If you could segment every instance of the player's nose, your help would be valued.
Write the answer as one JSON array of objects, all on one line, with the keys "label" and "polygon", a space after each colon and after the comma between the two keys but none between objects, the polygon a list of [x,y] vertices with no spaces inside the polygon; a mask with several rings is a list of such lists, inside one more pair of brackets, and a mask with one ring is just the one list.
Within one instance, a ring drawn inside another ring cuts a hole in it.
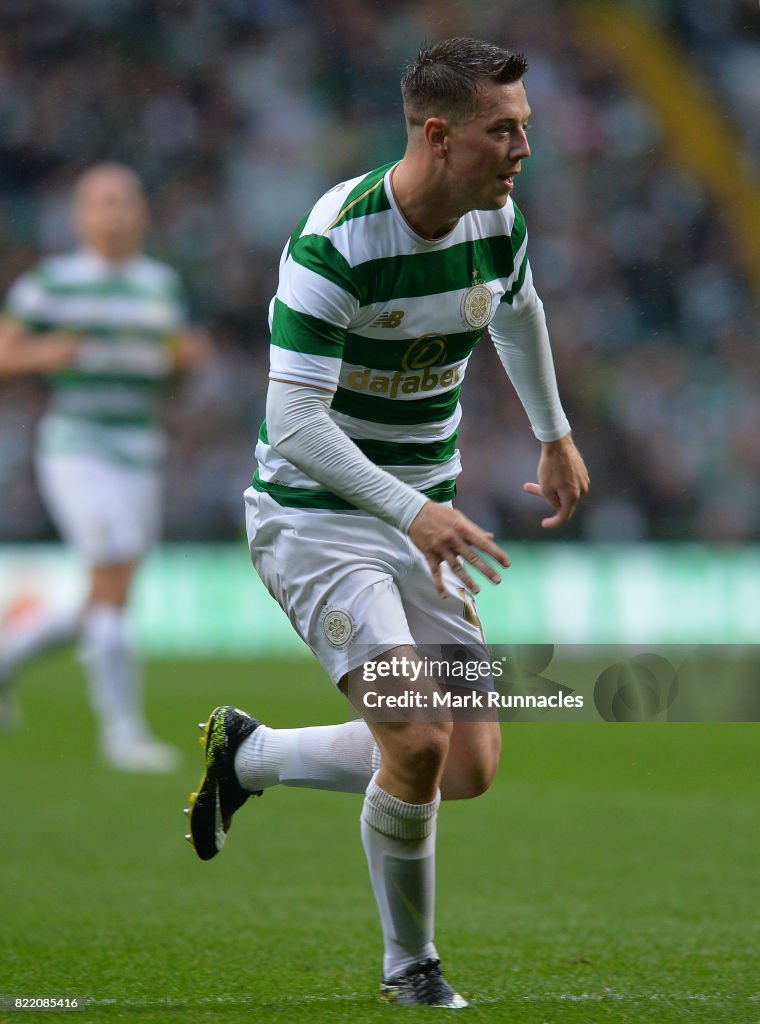
[{"label": "player's nose", "polygon": [[531,150],[526,133],[523,129],[518,129],[514,134],[512,138],[512,145],[510,149],[510,159],[516,160],[528,158],[531,154]]}]

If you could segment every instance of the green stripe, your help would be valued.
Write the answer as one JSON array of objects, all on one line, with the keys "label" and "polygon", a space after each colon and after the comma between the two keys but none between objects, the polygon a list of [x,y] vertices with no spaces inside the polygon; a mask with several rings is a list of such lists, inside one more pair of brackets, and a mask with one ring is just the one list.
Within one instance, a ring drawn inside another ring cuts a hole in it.
[{"label": "green stripe", "polygon": [[300,238],[291,248],[290,256],[296,263],[328,280],[353,296],[359,299],[359,294],[352,269],[341,253],[337,251],[330,240],[322,235],[310,234]]},{"label": "green stripe", "polygon": [[[394,165],[395,161],[370,172],[354,187],[347,197],[335,219],[338,224],[358,217],[385,211],[391,207],[384,186],[375,187],[384,177],[387,171]],[[365,196],[360,202],[356,202],[357,198]]]},{"label": "green stripe", "polygon": [[20,327],[27,333],[32,334],[45,334],[51,331],[62,329],[60,321],[56,320],[55,322],[29,318],[21,312],[17,312],[12,307],[8,307],[4,312]]},{"label": "green stripe", "polygon": [[167,301],[176,301],[178,294],[177,288],[141,286],[126,279],[118,280],[90,281],[75,283],[64,283],[51,280],[44,282],[45,293],[52,298],[59,299],[85,299],[90,298],[95,299],[128,298],[138,304],[142,302]]},{"label": "green stripe", "polygon": [[426,443],[390,442],[368,439],[352,439],[362,452],[375,464],[383,466],[408,466],[446,462],[455,455],[457,431],[446,440]]},{"label": "green stripe", "polygon": [[453,501],[456,495],[456,479],[449,479],[438,484],[421,492],[432,501],[439,503],[449,501]]},{"label": "green stripe", "polygon": [[512,244],[513,255],[516,257],[525,240],[527,233],[527,229],[524,217],[521,211],[517,205],[513,203],[515,217],[510,236]]},{"label": "green stripe", "polygon": [[[333,510],[355,510],[359,507],[325,489],[299,488],[270,483],[261,480],[258,469],[254,473],[252,484],[255,489],[268,494],[281,505],[286,507],[307,508],[319,508]],[[431,500],[440,503],[453,500],[456,493],[456,481],[451,478],[421,492]]]},{"label": "green stripe", "polygon": [[66,390],[73,388],[82,388],[91,393],[101,388],[129,386],[127,387],[139,389],[144,393],[158,391],[165,383],[163,379],[149,378],[142,376],[122,373],[118,374],[111,374],[89,373],[70,368],[65,370],[56,372],[49,376],[51,384],[55,389]]},{"label": "green stripe", "polygon": [[79,257],[72,254],[68,258],[44,262],[29,272],[28,277],[49,293],[58,296],[93,296],[98,297],[123,296],[164,299],[168,297],[175,299],[182,294],[182,287],[178,276],[166,265],[159,265],[153,273],[149,267],[147,272],[152,278],[152,282],[146,282],[142,268],[138,277],[115,273],[109,277],[91,277],[78,281],[67,281],[66,277],[71,266],[80,264]]},{"label": "green stripe", "polygon": [[511,288],[504,295],[501,301],[510,304],[512,304],[514,297],[520,290],[524,283],[529,263],[527,256],[527,254],[521,266],[517,279]]},{"label": "green stripe", "polygon": [[152,342],[159,346],[165,345],[167,340],[181,330],[180,323],[174,329],[160,331],[137,325],[130,325],[123,327],[102,324],[95,322],[89,322],[85,319],[78,319],[75,325],[68,327],[62,327],[61,317],[57,317],[53,320],[30,320],[14,315],[13,319],[29,333],[43,334],[53,331],[70,329],[76,333],[96,337],[100,340],[109,340],[113,339],[126,340],[135,340]]},{"label": "green stripe", "polygon": [[292,233],[289,239],[288,244],[287,255],[289,256],[293,247],[300,237],[303,230],[311,214],[311,210],[304,215],[304,216]]},{"label": "green stripe", "polygon": [[138,414],[98,413],[80,412],[54,409],[55,415],[58,417],[105,426],[152,428],[157,425],[157,416],[149,413]]},{"label": "green stripe", "polygon": [[[511,235],[513,255],[516,258],[520,248],[524,242],[527,234],[527,230],[523,214],[514,203],[515,217]],[[512,305],[514,297],[520,290],[524,283],[528,265],[528,258],[526,253],[520,268],[517,278],[510,289],[504,295],[501,301]]]},{"label": "green stripe", "polygon": [[435,294],[467,288],[472,285],[476,271],[478,283],[507,278],[514,272],[514,261],[511,241],[508,236],[500,235],[480,240],[467,241],[451,246],[444,250],[383,258],[367,261],[354,267],[354,276],[362,305],[404,298],[424,298]]},{"label": "green stripe", "polygon": [[345,330],[308,314],[294,311],[279,299],[275,298],[271,343],[281,348],[297,352],[341,358],[343,354]]},{"label": "green stripe", "polygon": [[[418,356],[422,355],[422,365],[428,365],[423,352],[421,353],[423,339],[412,337],[369,338],[353,333],[347,333],[343,355],[344,362],[377,370],[399,370],[403,365],[403,359],[413,345]],[[441,341],[445,347],[434,361],[429,363],[431,367],[455,363],[467,358],[483,336],[483,328],[476,330],[446,335],[433,334],[426,336],[424,340],[429,342],[429,351],[431,358],[441,346]]]},{"label": "green stripe", "polygon": [[339,387],[333,399],[332,409],[336,412],[373,422],[388,424],[415,424],[435,422],[446,419],[453,414],[457,406],[461,384],[452,389],[430,398],[404,401],[393,400],[351,391]]},{"label": "green stripe", "polygon": [[[456,450],[457,430],[449,438],[439,441],[424,443],[398,442],[389,442],[380,440],[351,438],[360,450],[375,464],[390,466],[403,466],[445,462],[452,458]],[[261,424],[257,439],[268,446],[269,440],[266,419]]]}]

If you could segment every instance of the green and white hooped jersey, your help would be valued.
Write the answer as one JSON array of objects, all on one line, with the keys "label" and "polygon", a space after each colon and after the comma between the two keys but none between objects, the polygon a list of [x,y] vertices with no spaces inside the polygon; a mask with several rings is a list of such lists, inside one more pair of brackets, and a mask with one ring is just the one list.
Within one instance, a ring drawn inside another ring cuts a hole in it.
[{"label": "green and white hooped jersey", "polygon": [[165,444],[159,421],[163,385],[173,367],[172,348],[187,320],[178,274],[171,267],[142,255],[122,263],[111,263],[92,251],[81,251],[47,259],[17,280],[8,293],[5,312],[31,333],[41,335],[50,331],[72,331],[84,336],[75,364],[49,375],[51,401],[38,431],[38,447],[42,453],[100,454],[126,464],[149,467],[160,462]]},{"label": "green and white hooped jersey", "polygon": [[[308,384],[335,392],[329,414],[370,460],[437,502],[451,500],[461,466],[456,441],[461,413],[459,396],[470,354],[488,325],[511,307],[518,308],[532,290],[524,219],[510,199],[502,210],[469,212],[442,239],[428,240],[417,235],[404,219],[392,194],[389,165],[335,186],[318,201],[291,237],[281,259],[279,286],[270,311],[271,344],[270,378]],[[286,506],[343,509],[354,507],[327,490],[282,457],[268,444],[266,420],[259,433],[253,485]]]}]

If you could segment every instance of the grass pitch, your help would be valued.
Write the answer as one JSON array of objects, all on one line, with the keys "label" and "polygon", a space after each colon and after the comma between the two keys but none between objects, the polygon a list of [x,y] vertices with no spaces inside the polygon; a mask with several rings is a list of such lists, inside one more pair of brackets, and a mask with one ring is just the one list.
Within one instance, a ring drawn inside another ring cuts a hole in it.
[{"label": "grass pitch", "polygon": [[[276,727],[343,720],[345,706],[316,667],[307,662],[152,662],[148,667],[149,709],[157,732],[187,752],[183,771],[168,777],[125,776],[100,768],[82,676],[73,655],[60,655],[27,671],[20,682],[24,720],[17,734],[0,737],[2,780],[0,991],[5,996],[80,996],[91,1002],[71,1020],[144,1022],[317,1022],[427,1019],[431,1011],[394,1009],[375,1002],[382,949],[359,836],[360,797],[280,788],[249,804],[237,815],[227,849],[212,863],[201,864],[184,841],[186,797],[202,773],[196,725],[216,703],[237,703]],[[613,725],[601,724],[506,725],[504,767],[490,794],[474,802],[444,805],[439,824],[438,944],[451,980],[474,1004],[468,1020],[514,1024],[760,1023],[758,852],[760,844],[760,728],[756,725]],[[0,1023],[20,1020],[16,1012],[0,1010]]]}]

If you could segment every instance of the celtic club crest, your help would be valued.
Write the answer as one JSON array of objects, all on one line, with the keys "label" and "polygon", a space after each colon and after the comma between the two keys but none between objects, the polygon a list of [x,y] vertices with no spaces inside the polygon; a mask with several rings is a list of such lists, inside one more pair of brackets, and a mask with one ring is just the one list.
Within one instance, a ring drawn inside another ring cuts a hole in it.
[{"label": "celtic club crest", "polygon": [[322,617],[322,630],[329,643],[336,648],[341,648],[347,645],[353,636],[354,628],[352,618],[347,612],[340,609],[329,609]]},{"label": "celtic club crest", "polygon": [[487,286],[478,280],[478,272],[476,268],[472,274],[472,285],[465,293],[462,300],[461,311],[464,322],[470,327],[477,329],[484,327],[490,320],[493,301],[493,294]]}]

